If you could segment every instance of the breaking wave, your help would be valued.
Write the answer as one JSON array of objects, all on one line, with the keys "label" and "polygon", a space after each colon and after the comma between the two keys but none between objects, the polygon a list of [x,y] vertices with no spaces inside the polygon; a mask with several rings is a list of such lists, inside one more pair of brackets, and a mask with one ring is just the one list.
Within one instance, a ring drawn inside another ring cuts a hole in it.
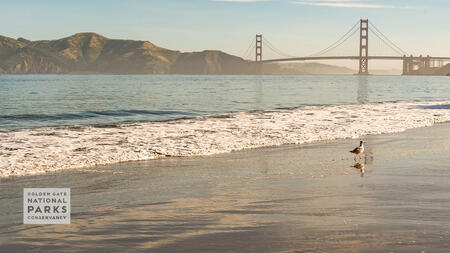
[{"label": "breaking wave", "polygon": [[[71,168],[78,168],[119,162],[152,159],[169,156],[209,155],[250,148],[288,144],[298,144],[343,138],[358,138],[365,135],[400,132],[412,128],[431,126],[436,123],[450,121],[450,101],[439,102],[407,102],[320,106],[307,106],[299,108],[264,111],[243,112],[206,116],[189,115],[193,118],[172,121],[106,125],[50,127],[0,132],[0,176],[24,175]],[[164,113],[180,113],[173,111],[155,111],[122,110],[116,111],[87,112],[87,115],[103,114]],[[68,115],[34,115],[52,120],[56,117],[64,117]],[[13,117],[29,117],[17,115]]]}]

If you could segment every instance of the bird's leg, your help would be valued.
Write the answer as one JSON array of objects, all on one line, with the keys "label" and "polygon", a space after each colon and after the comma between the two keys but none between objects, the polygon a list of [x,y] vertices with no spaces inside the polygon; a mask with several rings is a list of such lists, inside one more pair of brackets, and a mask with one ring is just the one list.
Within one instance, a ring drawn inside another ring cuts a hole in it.
[{"label": "bird's leg", "polygon": [[354,160],[356,163],[356,156],[354,156]]}]

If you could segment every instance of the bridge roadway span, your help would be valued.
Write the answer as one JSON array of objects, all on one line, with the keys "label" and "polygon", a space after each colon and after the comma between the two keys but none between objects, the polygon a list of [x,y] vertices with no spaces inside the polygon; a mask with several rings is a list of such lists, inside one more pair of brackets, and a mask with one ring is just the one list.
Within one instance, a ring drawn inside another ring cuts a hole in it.
[{"label": "bridge roadway span", "polygon": [[[346,59],[355,60],[359,60],[361,56],[323,56],[321,57],[299,57],[285,58],[277,59],[263,60],[260,62],[265,63],[275,62],[296,61],[320,60],[348,60]],[[429,59],[430,60],[450,60],[450,57],[432,57],[424,56],[426,57],[414,56],[413,57],[407,56],[368,56],[367,58],[370,60],[402,60],[406,59],[421,60]]]}]

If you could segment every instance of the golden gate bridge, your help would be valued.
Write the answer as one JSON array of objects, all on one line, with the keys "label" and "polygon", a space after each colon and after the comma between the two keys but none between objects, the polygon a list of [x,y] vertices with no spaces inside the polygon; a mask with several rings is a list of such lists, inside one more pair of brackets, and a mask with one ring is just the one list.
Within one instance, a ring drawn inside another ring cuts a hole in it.
[{"label": "golden gate bridge", "polygon": [[[369,75],[369,60],[399,60],[403,61],[403,75],[409,75],[417,73],[417,70],[431,70],[434,68],[442,67],[444,61],[450,61],[450,57],[446,57],[418,56],[408,55],[408,53],[393,42],[386,36],[371,22],[367,19],[361,19],[349,30],[335,42],[326,48],[314,54],[302,57],[293,56],[285,53],[277,48],[270,42],[263,37],[262,34],[257,34],[255,39],[244,54],[244,58],[248,57],[251,52],[255,52],[255,62],[260,63],[286,62],[299,61],[336,60],[359,60],[359,75]],[[355,55],[346,55],[340,56],[326,54],[332,52],[348,41],[359,32],[359,54]],[[393,52],[396,55],[379,55],[369,54],[369,31],[375,38]],[[263,44],[272,51],[283,58],[263,59]]]}]

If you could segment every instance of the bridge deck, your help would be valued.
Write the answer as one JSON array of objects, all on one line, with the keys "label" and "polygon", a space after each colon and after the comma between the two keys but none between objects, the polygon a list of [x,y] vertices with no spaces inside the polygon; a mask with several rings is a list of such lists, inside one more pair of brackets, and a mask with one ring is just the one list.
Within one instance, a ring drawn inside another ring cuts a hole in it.
[{"label": "bridge deck", "polygon": [[[322,57],[300,57],[286,58],[276,59],[264,60],[262,61],[263,63],[274,62],[297,61],[320,60],[358,60],[361,58],[358,56],[324,56]],[[402,60],[405,58],[402,56],[368,56],[369,61],[370,60]],[[411,57],[407,56],[406,58],[408,59],[421,60],[419,59],[442,60],[450,60],[450,57],[419,57],[421,56],[415,57],[416,56]]]}]

